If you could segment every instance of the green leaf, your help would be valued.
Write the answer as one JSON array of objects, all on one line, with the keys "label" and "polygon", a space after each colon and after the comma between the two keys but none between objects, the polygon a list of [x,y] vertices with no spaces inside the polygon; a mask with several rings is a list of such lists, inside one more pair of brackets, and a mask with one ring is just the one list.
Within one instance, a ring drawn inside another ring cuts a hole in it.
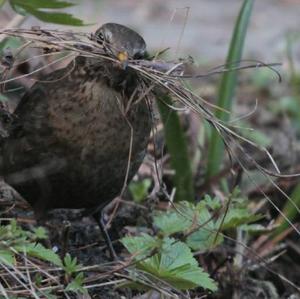
[{"label": "green leaf", "polygon": [[[264,215],[255,215],[247,210],[247,201],[236,191],[232,196],[231,204],[225,216],[219,210],[221,206],[219,199],[207,196],[200,202],[196,205],[186,202],[182,202],[175,204],[175,208],[171,209],[166,212],[156,212],[153,217],[154,224],[164,236],[169,236],[176,233],[180,233],[187,234],[186,243],[194,250],[206,251],[211,249],[223,242],[223,236],[219,232],[221,226],[221,231],[231,229],[235,229],[241,225],[256,221],[262,218]],[[218,212],[219,215],[217,220],[215,220],[211,211]]]},{"label": "green leaf", "polygon": [[180,215],[177,211],[171,210],[170,210],[166,212],[156,212],[156,216],[153,216],[154,225],[166,236],[171,235],[178,232],[183,232],[188,229],[191,225],[191,221],[190,218],[184,217],[181,213]]},{"label": "green leaf", "polygon": [[148,190],[151,185],[151,180],[147,178],[143,180],[135,182],[133,181],[130,183],[128,187],[130,191],[135,202],[140,202],[146,198],[148,194]]},{"label": "green leaf", "polygon": [[[185,290],[195,288],[199,286],[212,291],[217,291],[217,285],[201,267],[199,267],[197,262],[193,256],[189,247],[184,243],[167,237],[162,240],[161,246],[157,254],[153,255],[153,256],[142,261],[137,261],[137,267],[146,272],[150,273],[159,279],[165,281],[170,284],[175,288]],[[138,238],[134,241],[138,242]],[[153,241],[151,241],[152,245]]]},{"label": "green leaf", "polygon": [[[189,234],[186,240],[187,244],[194,250],[207,250],[220,244],[223,240],[223,237],[219,234],[217,238],[218,227],[213,219],[211,214],[207,208],[207,197],[206,200],[202,201],[196,205],[186,202],[181,202],[175,205],[176,208],[165,212],[158,212],[153,216],[154,224],[166,237],[175,233],[186,233],[192,230],[196,231],[190,234]],[[219,203],[217,199],[211,200],[210,198],[209,204],[216,207]]]},{"label": "green leaf", "polygon": [[159,242],[154,238],[147,234],[142,234],[141,236],[135,237],[125,237],[121,239],[122,244],[123,244],[130,253],[135,254],[137,260],[138,259],[142,259],[150,255],[153,250],[159,246]]},{"label": "green leaf", "polygon": [[46,228],[40,227],[36,228],[34,230],[34,235],[36,239],[41,239],[39,240],[45,239],[49,238],[48,237],[47,233],[45,229]]},{"label": "green leaf", "polygon": [[23,230],[22,229],[19,225],[18,227],[17,221],[14,219],[12,219],[9,225],[1,226],[2,233],[1,235],[1,239],[6,239],[7,241],[16,240],[23,242],[30,234],[30,232],[27,232]]},{"label": "green leaf", "polygon": [[71,291],[77,294],[80,293],[86,295],[88,294],[87,288],[86,290],[83,285],[84,281],[84,277],[83,273],[80,273],[67,285],[66,290],[67,291]]},{"label": "green leaf", "polygon": [[8,249],[2,250],[1,248],[0,253],[0,262],[3,263],[7,264],[7,265],[11,266],[15,265],[15,258],[13,252]]},{"label": "green leaf", "polygon": [[200,251],[205,252],[214,248],[222,243],[224,239],[222,235],[223,234],[221,234],[217,232],[217,228],[215,228],[215,231],[212,231],[211,228],[207,228],[203,228],[198,230],[193,233],[187,237],[186,242],[189,247],[195,251]]},{"label": "green leaf", "polygon": [[10,0],[11,4],[13,5],[17,5],[21,6],[24,5],[24,1],[26,4],[26,6],[30,6],[34,9],[42,9],[40,8],[49,9],[57,9],[70,7],[75,5],[74,3],[66,2],[67,1],[53,0]]},{"label": "green leaf", "polygon": [[188,246],[194,250],[199,250],[204,251],[209,250],[223,242],[223,238],[221,234],[218,234],[218,227],[213,219],[211,214],[205,206],[205,202],[201,203],[201,202],[197,205],[198,215],[198,223],[199,229],[194,232],[187,237],[186,242]]},{"label": "green leaf", "polygon": [[[36,233],[31,233],[33,232],[23,230],[17,223],[14,218],[9,225],[0,225],[0,240],[1,238],[0,247],[0,260],[1,257],[9,263],[14,263],[14,254],[13,250],[27,255],[27,257],[35,257],[45,261],[47,261],[61,267],[62,263],[58,255],[51,250],[46,248],[42,245],[40,243],[36,243],[35,241],[38,235],[44,236],[45,233],[42,228],[36,229]],[[12,247],[12,250],[8,249]]]},{"label": "green leaf", "polygon": [[30,14],[43,21],[53,23],[65,25],[82,26],[86,25],[83,21],[77,18],[70,14],[66,13],[51,11],[39,10],[44,9],[63,8],[68,7],[74,5],[74,4],[64,1],[53,0],[49,1],[41,0],[43,1],[35,0],[26,1],[20,0],[10,0],[11,5],[16,12],[22,14]]},{"label": "green leaf", "polygon": [[87,25],[83,23],[83,21],[79,19],[72,16],[71,14],[58,12],[47,12],[31,9],[33,8],[27,7],[26,6],[26,11],[37,18],[45,22],[47,22],[64,25],[81,26]]},{"label": "green leaf", "polygon": [[179,232],[183,232],[187,231],[192,228],[196,225],[200,226],[211,218],[211,216],[206,207],[206,202],[203,201],[196,205],[185,201],[182,201],[175,205],[175,209],[172,209],[166,212],[156,212],[153,218],[155,226],[161,230],[164,235],[170,235]]},{"label": "green leaf", "polygon": [[217,210],[221,208],[222,207],[220,199],[216,197],[212,198],[210,197],[212,196],[206,195],[205,195],[203,200],[208,208],[212,209],[213,210]]},{"label": "green leaf", "polygon": [[[226,62],[229,66],[233,63],[240,61],[242,57],[242,52],[253,4],[254,0],[244,0],[243,4],[236,22],[230,45]],[[211,137],[208,152],[208,156],[207,171],[206,175],[208,179],[217,174],[219,171],[222,164],[222,159],[224,155],[224,146],[218,131],[214,130]],[[237,79],[237,71],[226,72],[222,77],[218,93],[218,99],[217,106],[230,112],[233,104],[233,99],[234,97]],[[217,109],[215,115],[216,117],[225,122],[229,120],[230,114],[223,110]]]},{"label": "green leaf", "polygon": [[36,273],[34,277],[34,281],[36,285],[36,286],[41,287],[43,282],[43,275],[42,277],[41,273]]},{"label": "green leaf", "polygon": [[216,225],[217,226],[221,225],[222,220],[223,222],[222,225],[222,230],[233,229],[231,228],[236,228],[240,225],[252,222],[254,222],[263,218],[265,216],[258,214],[254,214],[248,211],[247,209],[229,208],[225,217],[224,220],[222,218],[224,217],[220,217],[217,222]]},{"label": "green leaf", "polygon": [[62,262],[59,256],[51,250],[46,248],[42,245],[39,243],[34,244],[30,243],[31,244],[22,245],[14,247],[18,252],[23,252],[27,254],[29,256],[36,257],[41,259],[52,263],[55,265],[62,267]]},{"label": "green leaf", "polygon": [[76,257],[72,258],[69,253],[67,253],[63,260],[64,264],[63,267],[65,271],[68,275],[70,275],[76,272],[80,269],[81,265],[77,263],[77,259]]}]

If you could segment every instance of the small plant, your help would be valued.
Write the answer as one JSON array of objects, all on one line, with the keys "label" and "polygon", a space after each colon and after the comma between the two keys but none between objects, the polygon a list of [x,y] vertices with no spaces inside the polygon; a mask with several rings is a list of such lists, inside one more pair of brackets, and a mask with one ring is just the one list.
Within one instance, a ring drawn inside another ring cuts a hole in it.
[{"label": "small plant", "polygon": [[81,265],[77,264],[77,258],[72,258],[68,252],[64,258],[63,263],[63,268],[65,271],[66,275],[70,277],[73,274],[79,271]]},{"label": "small plant", "polygon": [[[212,291],[217,291],[217,285],[201,267],[200,268],[190,249],[185,243],[169,237],[161,237],[163,238],[152,237],[147,234],[142,234],[141,236],[135,237],[126,237],[122,239],[122,242],[129,252],[133,254],[136,262],[137,269],[143,271],[145,275],[149,276],[148,278],[153,280],[153,284],[156,281],[164,282],[176,289],[182,290],[186,290],[198,287],[202,287]],[[143,280],[138,280],[138,277],[133,278],[137,283],[127,285],[136,288],[150,288],[145,284],[143,284]],[[133,272],[136,277],[137,272]]]},{"label": "small plant", "polygon": [[68,284],[65,290],[67,291],[71,291],[77,294],[87,294],[87,290],[85,289],[83,285],[84,281],[84,274],[81,272],[79,272],[82,266],[81,265],[77,263],[77,257],[73,258],[69,255],[71,254],[66,254],[63,261],[63,268],[65,272],[65,280]]},{"label": "small plant", "polygon": [[[224,232],[232,233],[238,228],[247,231],[257,231],[262,230],[263,226],[256,224],[251,224],[264,216],[262,215],[256,215],[247,209],[247,200],[241,197],[237,189],[228,200],[227,207],[223,210],[221,201],[217,198],[206,197],[196,205],[185,201],[177,203],[173,208],[167,211],[156,211],[153,216],[154,228],[159,231],[154,237],[147,234],[143,234],[139,236],[129,236],[122,239],[122,243],[132,255],[134,260],[135,269],[146,273],[152,277],[153,282],[155,281],[154,277],[161,282],[166,283],[176,289],[181,290],[185,290],[200,287],[212,291],[217,291],[217,284],[199,265],[197,261],[193,256],[193,251],[205,253],[223,243],[224,237]],[[136,276],[136,272],[134,272],[134,284],[130,284],[131,287],[138,288],[148,288],[148,285],[143,285],[143,280]]]},{"label": "small plant", "polygon": [[70,291],[76,294],[81,294],[85,295],[88,294],[87,288],[86,290],[84,287],[84,274],[81,272],[80,271],[75,277],[67,286],[65,290],[66,291]]},{"label": "small plant", "polygon": [[32,232],[23,230],[20,226],[18,226],[16,221],[12,220],[9,225],[0,225],[0,261],[10,266],[16,265],[16,258],[18,254],[26,254],[27,257],[35,257],[41,259],[41,260],[50,262],[61,267],[62,263],[58,255],[51,250],[46,248],[42,244],[35,242],[39,239],[46,239],[47,235],[44,229],[40,227],[36,229]]},{"label": "small plant", "polygon": [[[84,275],[81,271],[82,266],[78,264],[76,259],[67,254],[63,260],[52,250],[44,247],[38,240],[47,239],[48,237],[44,228],[40,227],[36,228],[33,232],[22,229],[14,219],[9,224],[0,226],[0,259],[1,271],[0,276],[5,275],[6,279],[6,283],[2,284],[1,295],[5,293],[10,294],[9,291],[12,285],[18,284],[19,286],[24,288],[24,292],[28,291],[27,286],[21,281],[33,281],[34,289],[30,291],[36,294],[40,294],[42,298],[60,298],[55,295],[58,288],[62,292],[72,292],[78,294],[87,294],[87,290],[84,287]],[[24,266],[28,269],[33,268],[32,275],[23,275],[19,268]],[[58,277],[48,276],[47,271],[53,268],[54,265],[57,269]],[[61,274],[64,282],[64,284],[59,283]],[[40,291],[45,288],[47,291]],[[9,295],[9,299],[14,297]],[[46,285],[50,282],[50,286]],[[59,286],[55,286],[58,282]]]}]

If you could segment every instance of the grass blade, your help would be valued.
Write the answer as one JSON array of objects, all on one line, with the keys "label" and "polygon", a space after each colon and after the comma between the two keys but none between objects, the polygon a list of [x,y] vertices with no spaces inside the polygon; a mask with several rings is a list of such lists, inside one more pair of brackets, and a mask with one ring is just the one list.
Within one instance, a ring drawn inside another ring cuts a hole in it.
[{"label": "grass blade", "polygon": [[[229,65],[241,60],[243,47],[254,0],[244,0],[244,1],[237,19],[235,25],[226,62]],[[224,145],[217,131],[213,130],[209,144],[208,159],[206,178],[208,179],[215,175],[219,172],[224,154]],[[220,86],[218,92],[218,100],[217,105],[222,108],[228,111],[231,111],[237,80],[237,71],[225,72],[221,79]],[[229,120],[230,115],[218,108],[215,113],[216,117],[224,121]]]},{"label": "grass blade", "polygon": [[157,103],[161,117],[164,127],[165,138],[168,151],[171,157],[171,165],[175,172],[174,181],[174,185],[176,188],[175,201],[181,201],[183,200],[188,201],[194,201],[195,196],[194,191],[193,183],[193,179],[186,138],[182,128],[180,122],[177,112],[168,107],[167,105],[172,105],[172,100],[168,95],[164,95],[158,97]]}]

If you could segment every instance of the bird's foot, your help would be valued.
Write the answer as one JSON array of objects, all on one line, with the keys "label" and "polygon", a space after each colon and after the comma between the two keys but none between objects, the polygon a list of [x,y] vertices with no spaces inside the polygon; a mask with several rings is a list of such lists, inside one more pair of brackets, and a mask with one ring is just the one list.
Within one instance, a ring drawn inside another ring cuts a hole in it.
[{"label": "bird's foot", "polygon": [[116,253],[112,244],[112,242],[105,226],[103,219],[103,212],[101,211],[98,212],[93,215],[93,216],[99,226],[102,235],[106,244],[107,248],[108,249],[111,261],[119,261],[119,259]]}]

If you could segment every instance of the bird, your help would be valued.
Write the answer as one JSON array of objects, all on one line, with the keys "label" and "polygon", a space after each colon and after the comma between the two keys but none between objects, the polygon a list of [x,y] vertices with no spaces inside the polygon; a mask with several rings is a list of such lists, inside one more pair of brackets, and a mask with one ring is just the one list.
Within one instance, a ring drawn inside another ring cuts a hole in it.
[{"label": "bird", "polygon": [[[101,217],[104,207],[121,193],[122,188],[128,184],[138,170],[144,158],[151,129],[148,103],[144,100],[136,100],[141,96],[139,92],[139,77],[127,64],[128,59],[143,59],[146,55],[146,43],[138,33],[124,25],[113,23],[106,23],[96,30],[93,38],[102,45],[106,52],[114,61],[101,58],[78,56],[64,68],[52,72],[39,79],[22,98],[6,127],[8,134],[2,138],[0,172],[5,182],[11,186],[32,206],[36,219],[43,219],[51,209],[83,209],[94,216],[98,223],[112,257],[116,256]],[[125,108],[130,104],[130,109]]]}]

